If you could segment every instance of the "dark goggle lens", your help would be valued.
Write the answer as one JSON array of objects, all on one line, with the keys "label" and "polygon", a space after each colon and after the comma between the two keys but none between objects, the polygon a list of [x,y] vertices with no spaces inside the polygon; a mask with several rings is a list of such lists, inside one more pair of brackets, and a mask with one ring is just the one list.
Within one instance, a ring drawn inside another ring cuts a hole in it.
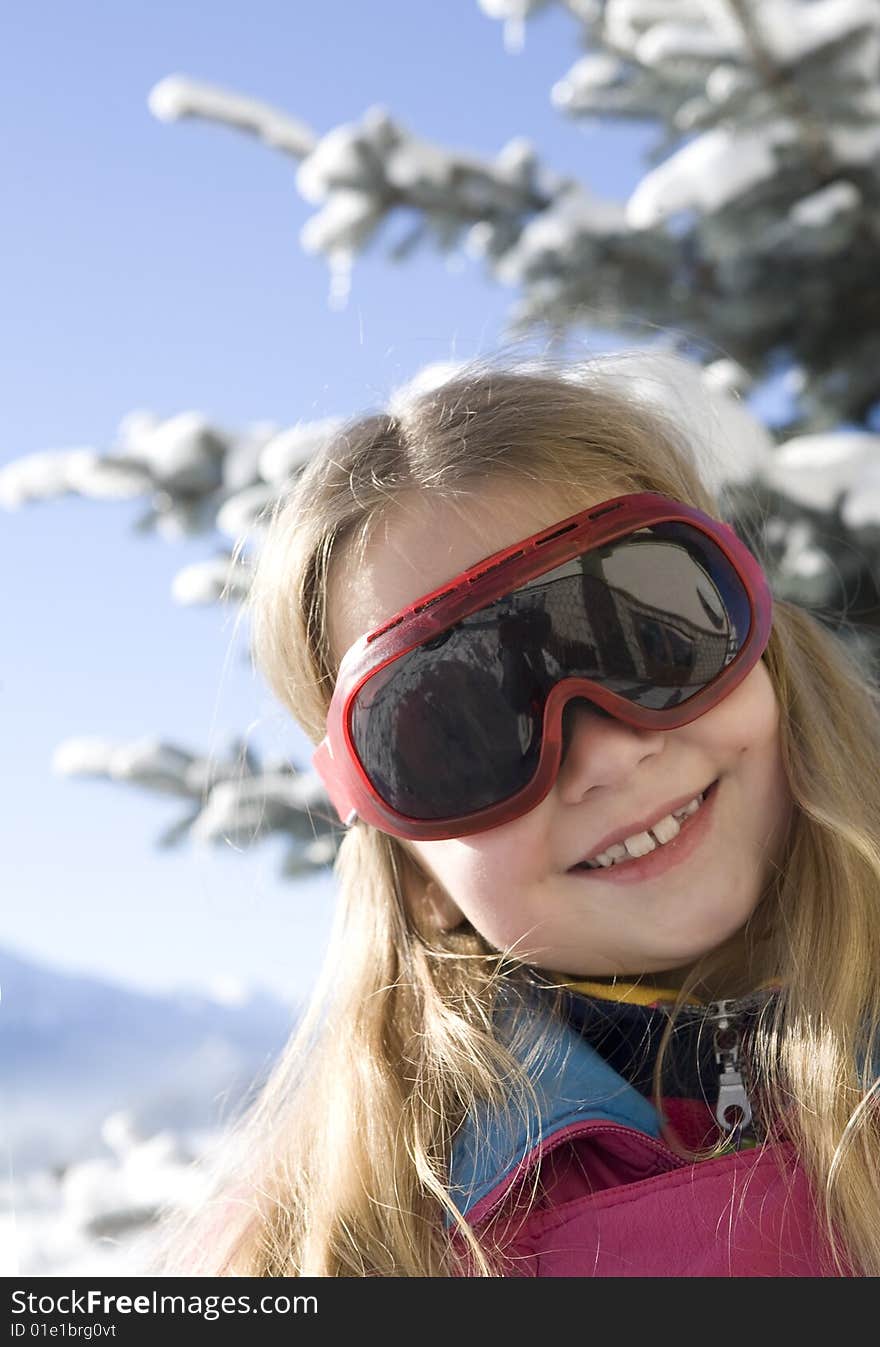
[{"label": "dark goggle lens", "polygon": [[660,709],[681,705],[711,682],[737,655],[749,634],[749,598],[735,569],[711,539],[687,523],[670,521],[650,526],[568,561],[463,619],[453,627],[383,668],[362,687],[352,704],[351,731],[357,754],[376,792],[404,816],[425,820],[462,817],[503,801],[523,789],[535,773],[540,756],[544,705],[549,691],[563,677],[589,678],[643,708]]}]

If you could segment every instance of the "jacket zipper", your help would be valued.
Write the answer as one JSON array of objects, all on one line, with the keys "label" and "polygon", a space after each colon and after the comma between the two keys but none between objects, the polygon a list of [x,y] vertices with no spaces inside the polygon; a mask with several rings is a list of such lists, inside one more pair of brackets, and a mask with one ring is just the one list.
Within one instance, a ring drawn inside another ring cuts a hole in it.
[{"label": "jacket zipper", "polygon": [[[714,1024],[713,1043],[716,1064],[720,1070],[715,1119],[722,1131],[728,1136],[727,1153],[740,1150],[744,1144],[754,1144],[755,1132],[752,1108],[741,1069],[742,1036],[737,1016],[731,1008],[736,1004],[732,998],[709,1003],[707,1007],[707,1018]],[[636,1129],[620,1124],[589,1121],[576,1130],[569,1131],[557,1141],[551,1137],[548,1144],[540,1148],[540,1159],[565,1142],[586,1133],[633,1133]],[[683,1167],[692,1163],[678,1155],[664,1143],[646,1133],[638,1132],[640,1141],[651,1148],[673,1168]],[[507,1185],[505,1190],[480,1217],[481,1224],[507,1196]]]},{"label": "jacket zipper", "polygon": [[742,1034],[733,1007],[735,1002],[729,999],[709,1003],[708,1018],[714,1024],[713,1043],[716,1064],[720,1073],[715,1118],[720,1128],[728,1137],[728,1144],[738,1151],[744,1142],[755,1138],[753,1112],[741,1069]]},{"label": "jacket zipper", "polygon": [[[741,1069],[742,1034],[735,1015],[731,1009],[735,1002],[729,999],[709,1003],[706,1016],[715,1026],[713,1040],[716,1064],[719,1068],[719,1085],[715,1117],[719,1126],[728,1137],[727,1153],[740,1150],[744,1144],[754,1144],[753,1112]],[[586,1133],[626,1133],[631,1136],[636,1129],[621,1124],[605,1123],[589,1120],[576,1130],[569,1130],[557,1141],[553,1136],[545,1146],[540,1147],[540,1161],[558,1146]],[[652,1149],[673,1168],[685,1167],[691,1162],[676,1154],[669,1146],[646,1133],[637,1132],[640,1142]],[[505,1190],[480,1217],[481,1225],[506,1197],[508,1188],[505,1184]]]}]

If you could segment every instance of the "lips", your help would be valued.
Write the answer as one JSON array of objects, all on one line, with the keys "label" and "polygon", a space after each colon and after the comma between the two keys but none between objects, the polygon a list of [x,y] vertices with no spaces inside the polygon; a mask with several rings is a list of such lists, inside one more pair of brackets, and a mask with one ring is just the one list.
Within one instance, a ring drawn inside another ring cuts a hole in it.
[{"label": "lips", "polygon": [[662,818],[681,809],[696,797],[704,794],[716,784],[714,780],[701,790],[694,790],[664,805],[654,807],[651,812],[643,818],[623,827],[619,827],[605,835],[589,849],[569,868],[573,869],[606,851],[612,845],[623,842],[625,838],[648,830]]}]

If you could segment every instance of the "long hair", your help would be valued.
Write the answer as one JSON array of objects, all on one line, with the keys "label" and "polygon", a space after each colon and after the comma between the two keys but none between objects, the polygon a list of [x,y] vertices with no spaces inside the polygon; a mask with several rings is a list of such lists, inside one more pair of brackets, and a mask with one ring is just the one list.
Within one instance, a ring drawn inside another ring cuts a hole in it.
[{"label": "long hair", "polygon": [[[172,1223],[156,1270],[202,1274],[351,1276],[504,1275],[503,1252],[488,1236],[479,1242],[447,1193],[447,1165],[455,1131],[478,1102],[531,1117],[540,1042],[524,1054],[497,1032],[499,1004],[526,1005],[532,974],[506,951],[493,950],[467,922],[449,933],[433,929],[416,898],[427,879],[399,841],[359,821],[343,837],[336,862],[338,905],[325,961],[310,1006],[258,1098],[237,1123],[214,1177],[214,1196],[192,1217]],[[812,614],[778,598],[764,659],[779,704],[782,756],[794,807],[782,864],[776,867],[744,932],[694,965],[679,999],[727,963],[747,987],[774,981],[782,988],[762,1024],[749,1062],[768,1118],[781,1117],[807,1173],[837,1269],[880,1276],[880,1145],[872,1052],[880,1019],[880,697],[856,655]],[[654,490],[723,519],[722,501],[705,473],[705,429],[633,390],[645,386],[645,357],[635,367],[617,355],[557,368],[549,361],[499,368],[489,360],[469,362],[439,384],[398,396],[391,410],[348,422],[271,509],[247,603],[254,661],[280,702],[315,744],[321,740],[337,671],[328,634],[327,590],[331,567],[353,566],[384,512],[406,492],[430,493],[445,505],[467,497],[488,476],[558,488],[571,513],[597,496]],[[659,359],[658,388],[677,375]]]}]

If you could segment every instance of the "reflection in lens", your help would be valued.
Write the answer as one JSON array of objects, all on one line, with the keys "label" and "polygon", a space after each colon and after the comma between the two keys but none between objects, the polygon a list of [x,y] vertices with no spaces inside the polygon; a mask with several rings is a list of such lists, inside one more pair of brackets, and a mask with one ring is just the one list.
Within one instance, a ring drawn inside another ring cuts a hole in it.
[{"label": "reflection in lens", "polygon": [[748,600],[737,573],[714,542],[688,525],[669,522],[655,525],[578,558],[580,576],[566,575],[555,581],[551,572],[546,578],[546,603],[560,654],[553,677],[569,674],[600,680],[605,687],[645,708],[660,709],[686,701],[720,673],[744,645],[751,619]]},{"label": "reflection in lens", "polygon": [[535,773],[540,747],[540,704],[532,711],[526,703],[518,711],[501,691],[504,674],[483,669],[477,659],[479,644],[453,641],[443,648],[442,659],[418,649],[371,680],[357,697],[352,717],[352,735],[362,762],[369,764],[369,777],[380,795],[402,813],[415,818],[444,818],[460,813],[463,798],[472,812],[518,792]]},{"label": "reflection in lens", "polygon": [[544,703],[551,688],[564,676],[591,679],[642,708],[660,709],[681,704],[701,690],[731,662],[746,641],[751,614],[747,595],[735,569],[712,540],[688,523],[669,522],[652,525],[573,559],[504,596],[379,671],[360,690],[352,708],[351,733],[360,760],[379,795],[401,813],[420,820],[460,816],[495,804],[519,792],[533,776],[539,760]]}]

